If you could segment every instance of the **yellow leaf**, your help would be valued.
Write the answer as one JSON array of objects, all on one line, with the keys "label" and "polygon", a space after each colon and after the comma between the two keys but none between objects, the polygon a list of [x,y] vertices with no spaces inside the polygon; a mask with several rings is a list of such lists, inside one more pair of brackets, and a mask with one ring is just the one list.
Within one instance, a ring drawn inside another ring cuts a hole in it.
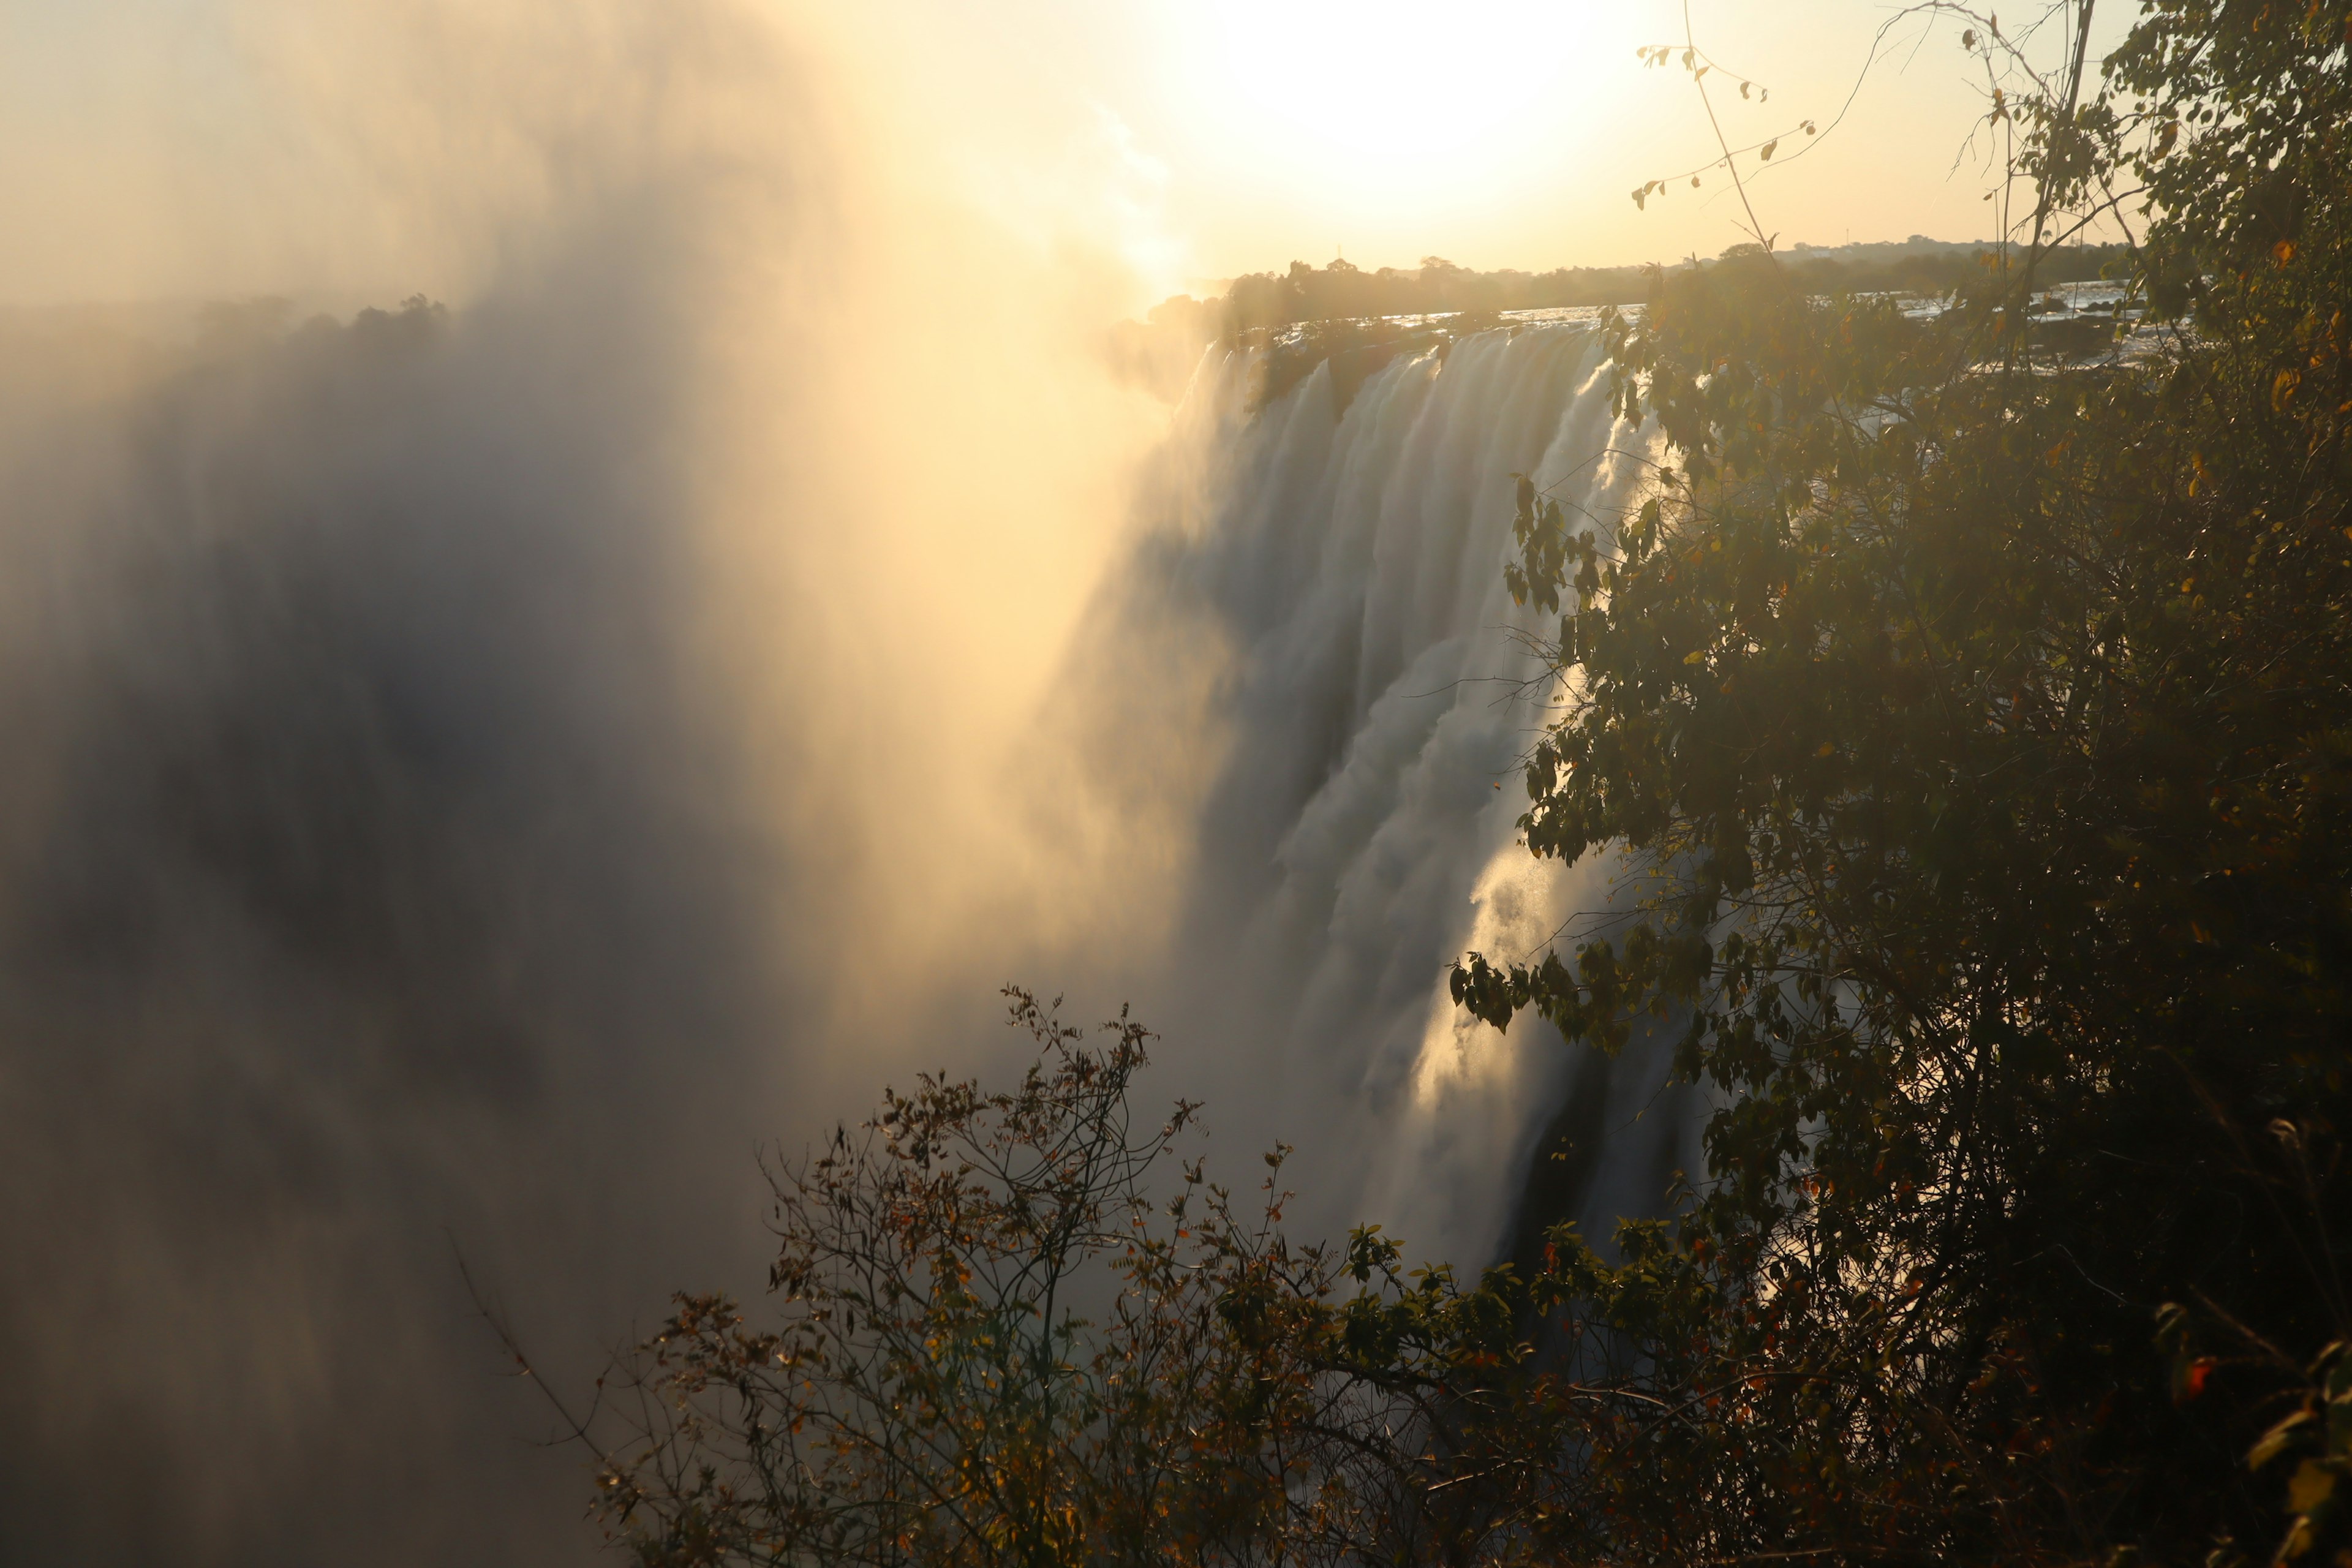
[{"label": "yellow leaf", "polygon": [[1686,666],[1696,666],[1704,664],[1706,655],[1702,651],[1694,651],[1685,657],[1683,663]]},{"label": "yellow leaf", "polygon": [[2271,401],[2274,411],[2283,411],[2294,396],[2302,378],[2299,371],[2291,368],[2280,372],[2274,380],[2271,394]]},{"label": "yellow leaf", "polygon": [[2288,1501],[2290,1509],[2298,1513],[2307,1513],[2329,1499],[2335,1488],[2336,1479],[2336,1472],[2317,1459],[2305,1459],[2297,1468],[2288,1486]]},{"label": "yellow leaf", "polygon": [[1834,743],[1830,742],[1823,742],[1815,754],[1819,758],[1828,758],[1833,755],[1835,751]]}]

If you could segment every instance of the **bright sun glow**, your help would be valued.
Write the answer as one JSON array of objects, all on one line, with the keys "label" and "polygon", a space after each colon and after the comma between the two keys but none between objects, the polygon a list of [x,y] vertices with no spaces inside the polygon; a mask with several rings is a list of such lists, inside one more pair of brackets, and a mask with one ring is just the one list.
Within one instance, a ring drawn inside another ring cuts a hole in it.
[{"label": "bright sun glow", "polygon": [[1277,135],[1287,155],[1351,184],[1427,176],[1538,106],[1547,93],[1562,91],[1586,24],[1561,0],[1460,0],[1441,8],[1419,0],[1214,0],[1223,76],[1238,115]]}]

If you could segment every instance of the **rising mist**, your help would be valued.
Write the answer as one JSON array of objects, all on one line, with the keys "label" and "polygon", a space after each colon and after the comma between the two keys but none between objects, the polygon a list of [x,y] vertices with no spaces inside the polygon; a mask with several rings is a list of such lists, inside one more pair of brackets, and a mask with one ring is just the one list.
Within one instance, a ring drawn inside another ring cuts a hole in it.
[{"label": "rising mist", "polygon": [[[271,1563],[583,1561],[583,1455],[536,1447],[551,1420],[506,1370],[459,1278],[460,1256],[573,1393],[674,1285],[756,1282],[764,1259],[755,1152],[858,1109],[887,1075],[985,1033],[995,959],[955,957],[974,901],[1041,905],[989,795],[1099,551],[1150,409],[1096,365],[1091,335],[1135,286],[1112,259],[1013,231],[925,162],[813,30],[713,4],[646,18],[625,7],[444,7],[341,20],[247,6],[159,37],[109,37],[121,98],[76,148],[17,155],[16,199],[71,182],[85,251],[28,247],[1,329],[0,692],[12,739],[0,770],[0,1105],[8,1205],[0,1329],[15,1350],[0,1441],[12,1560]],[[190,47],[229,84],[204,104],[144,95]]]}]

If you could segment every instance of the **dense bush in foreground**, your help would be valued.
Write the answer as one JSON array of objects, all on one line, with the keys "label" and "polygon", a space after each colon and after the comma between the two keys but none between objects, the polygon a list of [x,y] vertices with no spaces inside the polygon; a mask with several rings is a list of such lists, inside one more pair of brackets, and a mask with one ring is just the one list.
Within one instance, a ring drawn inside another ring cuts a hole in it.
[{"label": "dense bush in foreground", "polygon": [[929,1079],[776,1181],[774,1298],[757,1323],[720,1298],[689,1298],[632,1367],[635,1430],[602,1477],[604,1516],[648,1562],[1025,1564],[1149,1561],[1420,1561],[1510,1547],[1520,1489],[1481,1485],[1466,1468],[1501,1458],[1520,1465],[1550,1431],[1549,1393],[1515,1375],[1527,1361],[1511,1295],[1460,1289],[1444,1270],[1402,1277],[1394,1247],[1367,1230],[1339,1251],[1292,1247],[1278,1231],[1283,1195],[1269,1174],[1255,1204],[1240,1207],[1179,1150],[1194,1106],[1139,1126],[1129,1096],[1149,1036],[1122,1017],[1099,1050],[1025,993],[1012,991],[1013,1020],[1034,1032],[1045,1055],[1013,1091]]}]

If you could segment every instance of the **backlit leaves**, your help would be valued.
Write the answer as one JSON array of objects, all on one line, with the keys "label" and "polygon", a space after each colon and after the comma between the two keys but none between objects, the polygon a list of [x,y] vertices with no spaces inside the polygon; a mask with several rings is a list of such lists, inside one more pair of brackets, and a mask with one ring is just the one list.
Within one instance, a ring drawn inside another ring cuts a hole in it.
[{"label": "backlit leaves", "polygon": [[[2088,361],[2114,334],[2064,336],[2031,315],[2032,247],[1990,256],[1983,281],[1928,316],[1874,300],[1806,300],[1759,255],[1662,276],[1645,313],[1608,323],[1621,413],[1654,419],[1675,461],[1643,510],[1595,542],[1599,588],[1560,638],[1568,709],[1528,753],[1522,837],[1538,856],[1626,855],[1636,898],[1531,959],[1465,958],[1452,988],[1470,1015],[1499,1025],[1529,1011],[1604,1051],[1645,1027],[1676,1032],[1681,1069],[1714,1096],[1706,1174],[1679,1245],[1731,1258],[1719,1288],[1781,1304],[1770,1344],[1747,1340],[1748,1310],[1683,1320],[1618,1296],[1662,1366],[1819,1376],[1790,1315],[1829,1345],[1873,1344],[1881,1375],[1841,1394],[1852,1426],[1801,1441],[1844,1468],[1816,1511],[1711,1550],[1881,1552],[1898,1537],[1927,1556],[2067,1561],[2076,1518],[2107,1519],[2115,1545],[2231,1538],[2292,1558],[2347,1544],[2319,1377],[2275,1350],[2341,1338],[2347,1307],[2324,1260],[2343,1247],[2347,1202],[2328,1163],[2345,1115],[2352,907],[2352,561],[2345,420],[2352,406],[2343,299],[2352,296],[2344,5],[2155,6],[2114,63],[2144,108],[2105,98],[2064,121],[2042,98],[1998,89],[1992,110],[2026,132],[2028,168],[2063,201],[2100,201],[2126,169],[2166,192],[2137,287],[2194,315],[2197,331],[2135,362]],[[1751,1458],[1695,1437],[1680,1521],[1732,1517]],[[2222,1475],[2233,1454],[2269,1478],[2256,1499]],[[1774,1415],[1770,1440],[1795,1447],[1804,1405]],[[2067,1480],[2030,1456],[2098,1455]],[[2245,1134],[2276,1119],[2300,1131],[2286,1143]],[[1531,601],[1551,563],[1518,563]],[[2163,1323],[2135,1303],[2189,1300]]]}]

